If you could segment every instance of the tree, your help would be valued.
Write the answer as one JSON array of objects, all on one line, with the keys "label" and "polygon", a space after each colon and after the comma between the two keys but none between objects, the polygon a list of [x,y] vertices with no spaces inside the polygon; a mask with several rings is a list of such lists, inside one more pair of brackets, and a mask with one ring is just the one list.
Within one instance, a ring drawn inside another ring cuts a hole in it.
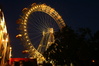
[{"label": "tree", "polygon": [[[89,64],[90,60],[92,60],[96,55],[94,56],[93,53],[94,53],[96,54],[97,52],[95,48],[96,48],[97,44],[99,44],[99,31],[94,34],[96,35],[92,36],[91,31],[90,29],[86,28],[80,28],[78,33],[74,31],[74,30],[67,26],[65,27],[60,31],[56,33],[55,34],[55,39],[56,39],[54,44],[51,45],[45,53],[46,54],[44,54],[47,60],[52,60],[57,64],[63,65],[65,64],[69,65],[71,62],[75,64],[77,66],[82,66],[90,64],[90,62]],[[83,62],[86,64],[81,63],[79,62]],[[89,37],[89,38],[87,37],[88,35]]]},{"label": "tree", "polygon": [[54,45],[53,43],[45,53],[45,55],[48,61],[50,57],[51,60],[54,60],[56,64],[62,64],[60,65],[65,64],[69,64],[71,60],[72,61],[77,58],[74,56],[76,56],[75,52],[76,53],[75,51],[77,50],[77,45],[74,44],[77,44],[77,36],[74,32],[74,30],[72,30],[72,29],[68,27],[64,27],[62,30],[56,33],[55,34],[55,40],[56,38]]}]

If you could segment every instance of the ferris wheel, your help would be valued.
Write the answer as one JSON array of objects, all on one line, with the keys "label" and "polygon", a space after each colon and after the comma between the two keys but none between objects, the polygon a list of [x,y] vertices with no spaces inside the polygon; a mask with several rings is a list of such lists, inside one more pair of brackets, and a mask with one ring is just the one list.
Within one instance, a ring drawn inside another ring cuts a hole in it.
[{"label": "ferris wheel", "polygon": [[37,58],[38,60],[42,59],[40,60],[45,60],[45,58],[43,56],[43,52],[46,51],[51,44],[54,43],[55,39],[54,36],[54,32],[56,32],[62,29],[65,25],[64,21],[60,15],[52,8],[51,7],[46,5],[47,4],[39,4],[33,3],[32,5],[27,8],[25,8],[22,10],[23,14],[20,19],[19,18],[17,22],[20,26],[19,25],[20,34],[17,36],[21,37],[22,41],[24,42],[24,46],[27,48],[30,55],[30,57]]}]

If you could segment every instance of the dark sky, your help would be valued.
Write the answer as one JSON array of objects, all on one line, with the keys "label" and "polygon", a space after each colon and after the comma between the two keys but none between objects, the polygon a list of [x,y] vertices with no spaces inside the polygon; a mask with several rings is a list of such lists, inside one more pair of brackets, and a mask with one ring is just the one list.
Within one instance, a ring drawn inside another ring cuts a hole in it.
[{"label": "dark sky", "polygon": [[3,10],[5,17],[6,22],[9,35],[10,35],[10,39],[13,50],[13,57],[24,57],[21,52],[23,49],[22,50],[23,46],[22,47],[21,43],[18,38],[17,40],[15,37],[19,32],[18,29],[17,31],[18,25],[16,23],[16,21],[19,17],[20,19],[20,15],[22,14],[22,9],[26,7],[27,7],[33,3],[45,3],[55,9],[63,18],[66,24],[70,26],[72,28],[76,30],[76,29],[84,27],[85,28],[90,28],[92,31],[92,33],[97,32],[95,31],[99,30],[99,2],[97,1],[93,1],[95,0],[90,1],[86,0],[87,1],[72,0],[66,1],[68,0],[0,0],[0,5],[2,5]]}]

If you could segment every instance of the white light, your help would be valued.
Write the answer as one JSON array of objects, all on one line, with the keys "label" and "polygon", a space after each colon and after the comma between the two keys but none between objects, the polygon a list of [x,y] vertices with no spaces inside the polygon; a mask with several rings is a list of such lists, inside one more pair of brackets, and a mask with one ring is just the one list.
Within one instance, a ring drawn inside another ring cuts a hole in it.
[{"label": "white light", "polygon": [[10,50],[12,50],[12,47],[10,47]]}]

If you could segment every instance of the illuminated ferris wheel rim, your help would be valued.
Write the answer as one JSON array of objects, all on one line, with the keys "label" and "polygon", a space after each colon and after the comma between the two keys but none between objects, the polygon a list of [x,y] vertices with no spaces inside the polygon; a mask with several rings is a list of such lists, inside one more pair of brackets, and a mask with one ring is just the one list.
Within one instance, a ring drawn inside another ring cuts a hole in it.
[{"label": "illuminated ferris wheel rim", "polygon": [[22,10],[26,12],[23,13],[26,13],[22,16],[24,17],[23,23],[24,21],[24,25],[28,24],[25,22],[29,22],[27,21],[29,16],[31,13],[39,11],[39,12],[43,12],[51,16],[56,22],[60,28],[60,29],[64,27],[65,25],[64,21],[60,15],[57,13],[59,12],[57,12],[52,8],[51,7],[44,4],[40,4],[36,5],[31,5],[31,7],[29,8],[25,8]]},{"label": "illuminated ferris wheel rim", "polygon": [[29,48],[30,46],[31,51],[34,51],[37,55],[38,52],[32,44],[32,41],[31,43],[30,39],[28,35],[27,26],[28,19],[30,15],[31,14],[35,12],[39,12],[37,11],[42,12],[43,12],[47,14],[53,18],[58,25],[61,31],[61,27],[62,29],[65,25],[64,21],[60,15],[52,8],[51,7],[44,4],[40,4],[36,5],[32,4],[31,7],[27,8],[24,8],[23,11],[24,14],[23,14],[21,22],[21,33],[23,38],[28,46]]}]

